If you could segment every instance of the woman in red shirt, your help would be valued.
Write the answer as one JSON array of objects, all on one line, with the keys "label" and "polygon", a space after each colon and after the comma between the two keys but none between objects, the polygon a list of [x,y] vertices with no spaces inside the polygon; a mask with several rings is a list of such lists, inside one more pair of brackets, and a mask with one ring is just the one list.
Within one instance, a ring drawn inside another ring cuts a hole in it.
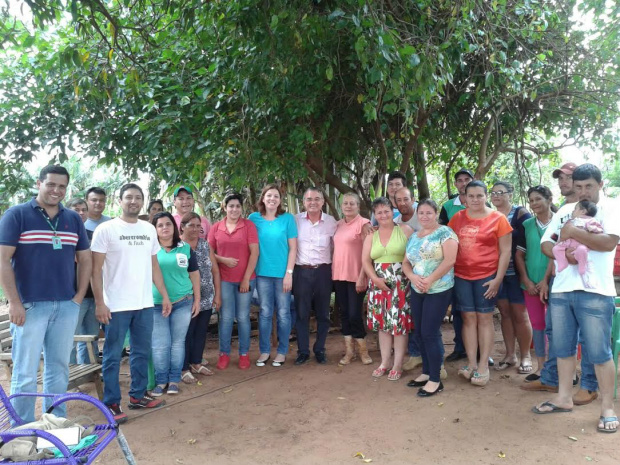
[{"label": "woman in red shirt", "polygon": [[[473,181],[466,186],[467,208],[455,214],[448,224],[458,236],[459,244],[455,267],[455,284],[454,289],[458,308],[463,314],[463,338],[468,358],[468,365],[460,369],[458,373],[475,385],[482,386],[487,384],[490,377],[488,361],[494,342],[493,312],[495,308],[496,298],[510,260],[512,239],[511,234],[512,228],[504,215],[486,206],[487,196],[487,187],[482,181]],[[478,348],[480,352],[480,361],[476,360]]]}]

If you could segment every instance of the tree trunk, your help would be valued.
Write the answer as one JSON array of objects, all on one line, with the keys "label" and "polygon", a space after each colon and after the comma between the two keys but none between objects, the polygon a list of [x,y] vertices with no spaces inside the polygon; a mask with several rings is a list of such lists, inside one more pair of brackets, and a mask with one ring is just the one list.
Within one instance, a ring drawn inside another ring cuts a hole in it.
[{"label": "tree trunk", "polygon": [[413,166],[417,183],[418,191],[418,199],[430,198],[430,193],[426,170],[426,164],[423,143],[416,141],[413,150]]}]

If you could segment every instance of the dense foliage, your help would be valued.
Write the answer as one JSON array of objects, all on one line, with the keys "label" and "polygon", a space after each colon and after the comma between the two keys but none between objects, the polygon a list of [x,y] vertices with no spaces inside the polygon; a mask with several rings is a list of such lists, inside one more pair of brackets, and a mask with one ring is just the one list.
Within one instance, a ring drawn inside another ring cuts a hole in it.
[{"label": "dense foliage", "polygon": [[0,168],[4,178],[42,149],[62,160],[73,150],[129,172],[146,171],[155,179],[202,184],[210,194],[244,186],[254,194],[266,180],[283,179],[292,194],[309,182],[328,184],[332,203],[337,193],[355,190],[368,202],[372,193],[381,191],[385,172],[398,168],[409,173],[421,196],[429,195],[428,173],[441,174],[467,164],[483,178],[499,159],[512,161],[517,172],[541,158],[553,156],[561,145],[580,143],[618,155],[613,126],[618,117],[620,95],[619,8],[606,1],[468,0],[342,0],[338,1],[226,0],[205,2],[201,0],[31,0],[34,27],[28,27],[5,14],[0,32],[4,47],[0,72],[0,150],[5,154]]}]

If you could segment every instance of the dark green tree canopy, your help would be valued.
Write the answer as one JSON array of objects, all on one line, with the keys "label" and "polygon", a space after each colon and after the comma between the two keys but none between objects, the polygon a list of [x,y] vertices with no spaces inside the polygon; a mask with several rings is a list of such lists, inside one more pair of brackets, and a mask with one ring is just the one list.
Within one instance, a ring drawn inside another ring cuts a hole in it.
[{"label": "dark green tree canopy", "polygon": [[[618,13],[603,1],[466,0],[460,1],[428,0],[256,1],[72,0],[28,1],[34,16],[32,29],[5,14],[3,20],[0,107],[0,148],[4,155],[1,168],[5,174],[44,149],[62,160],[73,150],[132,173],[141,170],[172,183],[194,181],[213,191],[246,187],[255,190],[266,180],[284,179],[292,193],[303,183],[325,183],[335,192],[358,191],[368,204],[370,193],[381,189],[385,173],[398,168],[410,174],[422,197],[430,194],[426,173],[449,173],[455,166],[469,165],[482,179],[502,155],[513,154],[517,170],[536,159],[553,155],[561,145],[583,143],[617,155],[616,135],[613,129],[618,117],[620,95]],[[588,18],[588,25],[579,25],[578,18]]]}]

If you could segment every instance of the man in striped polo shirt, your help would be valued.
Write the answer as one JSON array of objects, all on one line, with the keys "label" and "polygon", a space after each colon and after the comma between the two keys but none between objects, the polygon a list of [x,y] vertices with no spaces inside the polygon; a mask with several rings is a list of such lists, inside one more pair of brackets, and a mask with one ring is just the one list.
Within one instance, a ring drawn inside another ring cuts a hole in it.
[{"label": "man in striped polo shirt", "polygon": [[[0,218],[0,283],[9,302],[10,330],[13,338],[12,355],[14,365],[11,382],[11,394],[37,391],[37,373],[42,350],[44,354],[43,393],[64,394],[67,390],[69,370],[68,366],[80,305],[88,286],[92,269],[89,241],[82,220],[75,211],[64,208],[60,202],[64,199],[70,176],[65,168],[59,165],[49,165],[41,170],[37,183],[38,195],[29,202],[12,207]],[[12,401],[19,416],[27,422],[34,421],[35,399],[31,397],[22,397]],[[64,404],[53,410],[56,415],[65,416],[66,409]],[[43,399],[44,412],[51,406],[52,399]],[[76,282],[75,261],[78,265]]]}]

